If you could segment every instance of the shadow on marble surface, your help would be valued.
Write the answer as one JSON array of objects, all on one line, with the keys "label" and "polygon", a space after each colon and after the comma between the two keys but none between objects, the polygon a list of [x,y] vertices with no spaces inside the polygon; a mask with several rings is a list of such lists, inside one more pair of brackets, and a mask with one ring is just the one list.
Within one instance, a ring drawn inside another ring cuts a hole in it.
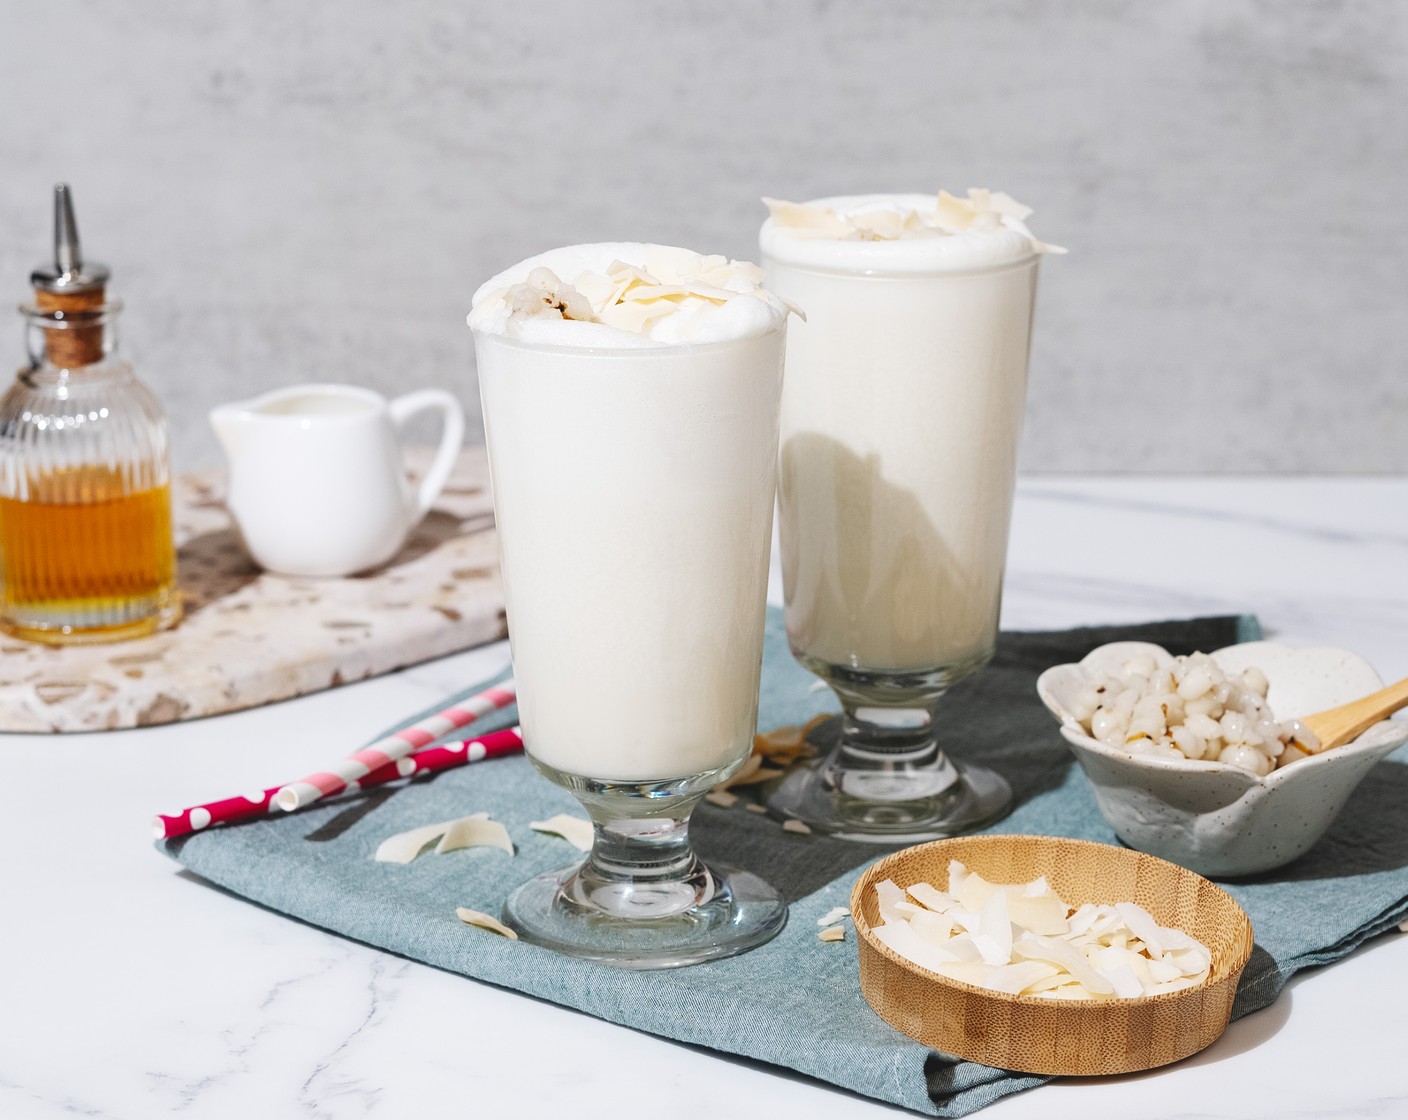
[{"label": "shadow on marble surface", "polygon": [[232,596],[259,578],[261,572],[249,557],[236,531],[232,528],[224,528],[199,533],[185,540],[178,549],[178,580],[183,598],[186,618],[190,618],[212,604]]},{"label": "shadow on marble surface", "polygon": [[[1207,1048],[1176,1063],[1144,1071],[1111,1077],[1059,1078],[1052,1083],[1055,1087],[1085,1087],[1124,1082],[1137,1082],[1160,1076],[1170,1069],[1185,1069],[1212,1065],[1238,1057],[1270,1041],[1282,1030],[1290,1019],[1293,1001],[1291,991],[1283,991],[1276,1001],[1265,1009],[1232,1022],[1223,1035]],[[1051,1115],[1064,1115],[1057,1101],[1052,1100]]]},{"label": "shadow on marble surface", "polygon": [[[211,604],[234,594],[261,577],[262,571],[250,558],[236,529],[226,528],[203,532],[185,541],[178,551],[179,576],[188,616]],[[493,527],[492,514],[480,514],[462,519],[440,509],[433,509],[409,534],[403,547],[384,565],[346,578],[360,580],[371,579],[415,561],[465,534],[484,531]],[[467,572],[464,578],[478,578],[492,574],[492,569],[484,568]]]},{"label": "shadow on marble surface", "polygon": [[481,531],[492,526],[492,514],[488,515],[488,524],[481,524],[485,519],[483,514],[477,514],[468,518],[461,518],[441,509],[432,509],[411,531],[402,547],[393,557],[380,567],[348,577],[355,579],[373,578],[412,562],[434,551],[441,546],[468,533]]}]

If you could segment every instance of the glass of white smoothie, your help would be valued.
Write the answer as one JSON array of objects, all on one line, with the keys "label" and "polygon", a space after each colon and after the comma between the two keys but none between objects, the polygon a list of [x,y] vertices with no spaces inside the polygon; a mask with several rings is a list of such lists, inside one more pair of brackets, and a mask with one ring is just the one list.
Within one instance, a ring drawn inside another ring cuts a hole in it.
[{"label": "glass of white smoothie", "polygon": [[843,715],[813,733],[821,761],[793,771],[768,802],[774,813],[803,820],[815,829],[858,839],[906,842],[954,834],[987,824],[1010,808],[1011,788],[993,770],[946,755],[935,732],[935,707],[950,685],[985,666],[994,653],[1025,391],[1038,262],[1045,247],[1026,230],[1027,209],[1002,193],[974,190],[965,198],[901,194],[826,198],[803,204],[768,201],[772,214],[760,232],[767,287],[806,313],[789,331],[780,446],[779,503],[787,630],[796,658],[832,686]]},{"label": "glass of white smoothie", "polygon": [[507,902],[504,918],[523,938],[566,953],[630,967],[671,967],[731,955],[772,938],[786,921],[785,903],[755,875],[702,864],[689,844],[688,817],[700,797],[744,764],[755,734],[775,485],[775,459],[787,311],[779,300],[762,289],[758,266],[670,247],[623,243],[565,247],[522,262],[481,286],[468,321],[474,331],[521,723],[527,752],[539,771],[579,799],[594,821],[594,846],[584,861],[525,883]]}]

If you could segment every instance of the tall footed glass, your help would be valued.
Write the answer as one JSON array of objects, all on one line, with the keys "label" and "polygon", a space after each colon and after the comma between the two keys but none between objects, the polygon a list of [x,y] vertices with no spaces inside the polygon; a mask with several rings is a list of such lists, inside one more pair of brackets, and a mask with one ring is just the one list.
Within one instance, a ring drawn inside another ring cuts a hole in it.
[{"label": "tall footed glass", "polygon": [[703,864],[689,843],[689,815],[707,790],[739,769],[751,750],[756,718],[775,478],[775,456],[784,333],[780,319],[773,330],[729,341],[634,348],[543,346],[476,329],[476,347],[521,719],[527,752],[540,773],[577,796],[595,824],[594,846],[584,861],[529,881],[509,899],[504,918],[522,937],[560,951],[630,968],[672,967],[730,955],[772,938],[786,921],[785,903],[756,875]]},{"label": "tall footed glass", "polygon": [[1025,391],[1038,258],[1027,236],[934,237],[923,241],[830,240],[797,236],[769,221],[762,234],[767,287],[800,307],[808,317],[789,331],[780,449],[779,503],[787,630],[794,655],[835,691],[844,712],[812,733],[819,760],[793,770],[768,801],[775,814],[801,819],[816,830],[860,840],[907,843],[965,832],[996,820],[1011,807],[1011,788],[998,773],[946,751],[940,701],[951,686],[986,666],[994,653]]}]

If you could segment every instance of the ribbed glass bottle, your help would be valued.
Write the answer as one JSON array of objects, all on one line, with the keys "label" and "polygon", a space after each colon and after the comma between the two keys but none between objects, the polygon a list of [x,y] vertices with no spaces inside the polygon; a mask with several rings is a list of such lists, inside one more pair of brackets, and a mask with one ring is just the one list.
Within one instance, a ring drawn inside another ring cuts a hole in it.
[{"label": "ribbed glass bottle", "polygon": [[24,308],[31,362],[0,401],[0,629],[26,639],[53,644],[104,642],[144,635],[173,625],[180,615],[172,528],[167,424],[161,404],[117,354],[115,321],[121,305],[112,300],[81,309],[60,309],[42,300]]}]

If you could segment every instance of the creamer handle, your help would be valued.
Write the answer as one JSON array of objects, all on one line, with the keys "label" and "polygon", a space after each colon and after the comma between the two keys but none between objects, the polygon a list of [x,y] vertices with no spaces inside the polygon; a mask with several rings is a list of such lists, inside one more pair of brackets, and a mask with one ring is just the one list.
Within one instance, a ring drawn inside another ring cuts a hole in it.
[{"label": "creamer handle", "polygon": [[389,402],[389,413],[398,432],[412,415],[430,409],[436,409],[442,412],[443,424],[440,443],[434,459],[416,494],[412,526],[423,518],[444,486],[454,466],[463,442],[464,432],[464,413],[459,401],[451,394],[441,389],[423,389],[403,395]]}]

